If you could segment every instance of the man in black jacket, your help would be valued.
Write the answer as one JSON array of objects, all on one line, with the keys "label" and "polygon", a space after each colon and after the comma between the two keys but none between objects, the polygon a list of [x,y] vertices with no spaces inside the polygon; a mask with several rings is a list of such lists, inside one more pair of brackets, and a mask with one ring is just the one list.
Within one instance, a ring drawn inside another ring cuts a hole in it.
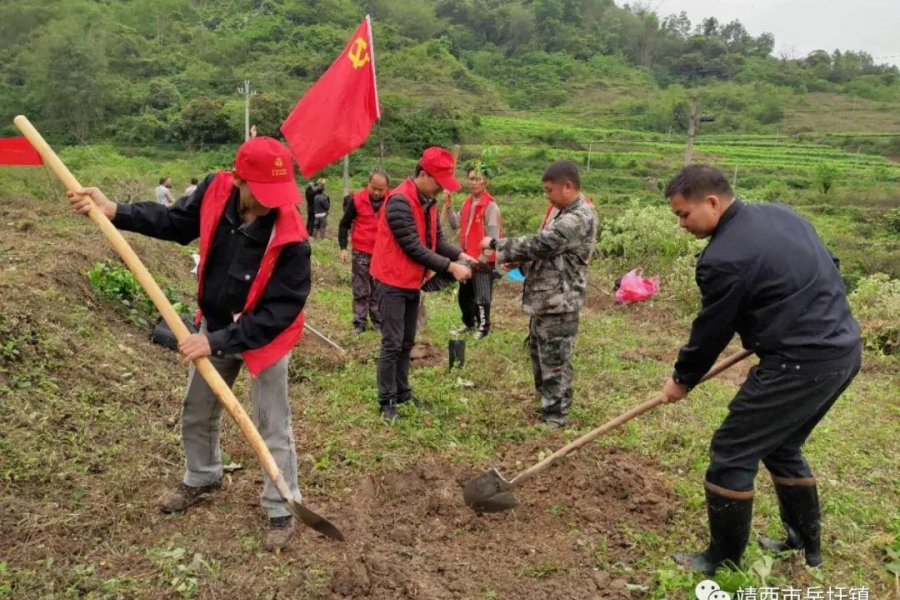
[{"label": "man in black jacket", "polygon": [[[232,385],[245,363],[253,377],[249,383],[254,422],[298,502],[302,499],[298,487],[296,449],[292,430],[287,375],[291,351],[303,332],[303,309],[310,290],[310,246],[296,205],[302,201],[294,179],[290,150],[272,138],[258,137],[245,142],[238,151],[233,172],[209,175],[190,196],[181,197],[170,209],[157,203],[115,204],[95,187],[68,194],[75,210],[87,214],[91,198],[117,228],[185,245],[199,238],[201,259],[198,276],[198,302],[203,318],[200,332],[181,341],[178,348],[186,362],[207,356],[228,385]],[[164,513],[182,512],[220,488],[223,468],[219,444],[222,408],[214,392],[191,364],[181,421],[186,460],[185,477],[159,504]],[[266,549],[274,550],[286,547],[294,535],[291,517],[273,483],[265,476],[261,502],[269,517]]]},{"label": "man in black jacket", "polygon": [[443,148],[433,147],[426,149],[416,167],[414,178],[408,178],[390,193],[380,215],[370,272],[378,284],[378,311],[381,318],[382,343],[377,372],[378,397],[383,419],[389,423],[397,419],[396,405],[411,400],[416,403],[408,378],[411,350],[414,345],[421,286],[428,272],[449,273],[459,282],[471,278],[471,269],[458,261],[474,259],[443,238],[435,198],[442,190],[455,191],[461,188],[454,175],[455,159]]},{"label": "man in black jacket", "polygon": [[713,437],[705,485],[711,541],[706,551],[698,554],[677,554],[672,557],[681,565],[710,574],[726,561],[738,565],[749,537],[755,477],[761,460],[773,478],[787,537],[785,542],[762,540],[763,546],[775,551],[802,549],[810,566],[820,566],[820,513],[816,482],[801,449],[813,429],[850,384],[861,367],[860,326],[851,314],[837,262],[808,222],[791,209],[779,204],[746,204],[736,199],[724,173],[706,165],[691,165],[679,172],[666,188],[665,195],[682,228],[710,242],[697,260],[696,279],[702,293],[702,308],[693,323],[688,343],[681,348],[673,373],[662,390],[669,403],[680,400],[698,383],[737,331],[745,348],[756,352],[760,359],[729,406],[729,413]]},{"label": "man in black jacket", "polygon": [[315,222],[315,199],[316,195],[324,191],[326,181],[323,177],[317,180],[308,182],[304,194],[306,205],[307,214],[306,225],[310,238],[313,235]]}]

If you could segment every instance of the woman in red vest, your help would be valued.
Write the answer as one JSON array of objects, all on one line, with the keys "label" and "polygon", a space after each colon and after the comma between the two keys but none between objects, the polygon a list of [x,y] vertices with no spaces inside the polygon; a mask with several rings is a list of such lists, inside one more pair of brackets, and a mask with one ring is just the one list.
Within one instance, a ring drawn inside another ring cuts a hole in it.
[{"label": "woman in red vest", "polygon": [[[496,259],[492,250],[481,250],[479,245],[484,236],[498,239],[502,238],[500,208],[486,188],[489,183],[487,176],[489,170],[485,167],[470,166],[468,170],[468,182],[470,194],[465,200],[459,213],[452,210],[452,199],[449,193],[445,193],[444,210],[447,214],[447,220],[453,230],[460,230],[460,244],[466,253],[472,256],[477,256],[479,261],[493,266]],[[477,271],[471,280],[461,283],[459,287],[458,300],[461,311],[463,325],[451,332],[459,334],[476,330],[475,339],[481,339],[489,334],[490,326],[490,310],[493,275],[492,271]]]},{"label": "woman in red vest", "polygon": [[346,197],[344,201],[344,214],[339,225],[338,240],[341,251],[340,257],[344,265],[348,263],[347,246],[349,237],[352,243],[352,256],[351,277],[353,300],[353,335],[360,335],[367,329],[367,318],[371,320],[374,330],[380,330],[380,323],[374,291],[375,282],[370,273],[372,254],[374,250],[378,224],[378,214],[389,186],[389,176],[382,168],[375,168],[370,174],[366,188]]},{"label": "woman in red vest", "polygon": [[[245,363],[252,377],[250,385],[254,422],[299,503],[301,499],[297,481],[297,462],[287,390],[287,373],[290,354],[303,332],[303,309],[310,290],[310,248],[305,227],[296,206],[303,200],[294,179],[291,153],[284,145],[269,137],[255,137],[239,147],[233,172],[221,172],[208,176],[190,196],[182,197],[171,208],[152,202],[119,205],[107,199],[97,187],[68,193],[75,210],[86,214],[90,209],[89,195],[117,228],[187,245],[199,237],[198,299],[201,330],[178,344],[186,363],[207,356],[226,382],[232,385]],[[219,444],[222,408],[216,396],[191,365],[186,395],[182,407],[182,435],[186,457],[186,471],[181,484],[159,503],[163,513],[182,512],[221,487],[223,468]],[[269,478],[265,474],[262,505],[270,517],[266,548],[272,550],[285,548],[295,534],[290,515]]]}]

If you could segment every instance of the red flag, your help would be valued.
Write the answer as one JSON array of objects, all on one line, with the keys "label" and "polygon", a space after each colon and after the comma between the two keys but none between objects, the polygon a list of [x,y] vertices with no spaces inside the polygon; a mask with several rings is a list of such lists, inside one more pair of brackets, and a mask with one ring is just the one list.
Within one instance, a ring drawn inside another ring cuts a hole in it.
[{"label": "red flag", "polygon": [[40,155],[25,137],[13,137],[11,138],[0,138],[0,165],[9,165],[40,166],[44,164]]},{"label": "red flag", "polygon": [[375,120],[380,117],[375,76],[375,64],[370,20],[368,15],[359,26],[342,52],[320,79],[302,97],[280,128],[304,176],[308,179],[318,170],[347,154],[364,143]]}]

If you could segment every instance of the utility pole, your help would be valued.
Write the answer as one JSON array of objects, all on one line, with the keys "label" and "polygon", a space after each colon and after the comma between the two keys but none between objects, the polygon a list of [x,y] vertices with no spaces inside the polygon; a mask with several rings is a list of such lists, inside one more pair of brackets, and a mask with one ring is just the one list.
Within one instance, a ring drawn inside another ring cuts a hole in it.
[{"label": "utility pole", "polygon": [[244,94],[245,102],[245,141],[250,140],[250,99],[252,95],[256,95],[256,91],[251,89],[250,80],[245,78],[243,86],[238,88],[238,93]]},{"label": "utility pole", "polygon": [[694,144],[697,128],[701,122],[711,122],[715,121],[715,116],[709,115],[700,115],[698,112],[698,100],[695,94],[691,96],[691,110],[689,127],[688,132],[688,137],[685,151],[684,164],[686,166],[690,165],[692,161]]},{"label": "utility pole", "polygon": [[684,165],[686,166],[691,164],[692,160],[694,141],[696,132],[696,127],[698,119],[698,100],[696,95],[691,95],[691,108],[687,142],[684,157]]},{"label": "utility pole", "polygon": [[343,161],[343,194],[345,198],[349,193],[349,154],[344,156]]}]

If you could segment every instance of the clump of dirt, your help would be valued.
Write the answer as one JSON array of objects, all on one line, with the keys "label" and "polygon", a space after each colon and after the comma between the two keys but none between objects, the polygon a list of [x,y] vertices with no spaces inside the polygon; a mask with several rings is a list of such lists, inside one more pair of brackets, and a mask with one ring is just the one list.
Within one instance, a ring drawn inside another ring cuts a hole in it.
[{"label": "clump of dirt", "polygon": [[435,345],[424,341],[417,341],[410,354],[410,358],[413,364],[417,366],[431,366],[443,364],[447,361],[447,354]]}]

